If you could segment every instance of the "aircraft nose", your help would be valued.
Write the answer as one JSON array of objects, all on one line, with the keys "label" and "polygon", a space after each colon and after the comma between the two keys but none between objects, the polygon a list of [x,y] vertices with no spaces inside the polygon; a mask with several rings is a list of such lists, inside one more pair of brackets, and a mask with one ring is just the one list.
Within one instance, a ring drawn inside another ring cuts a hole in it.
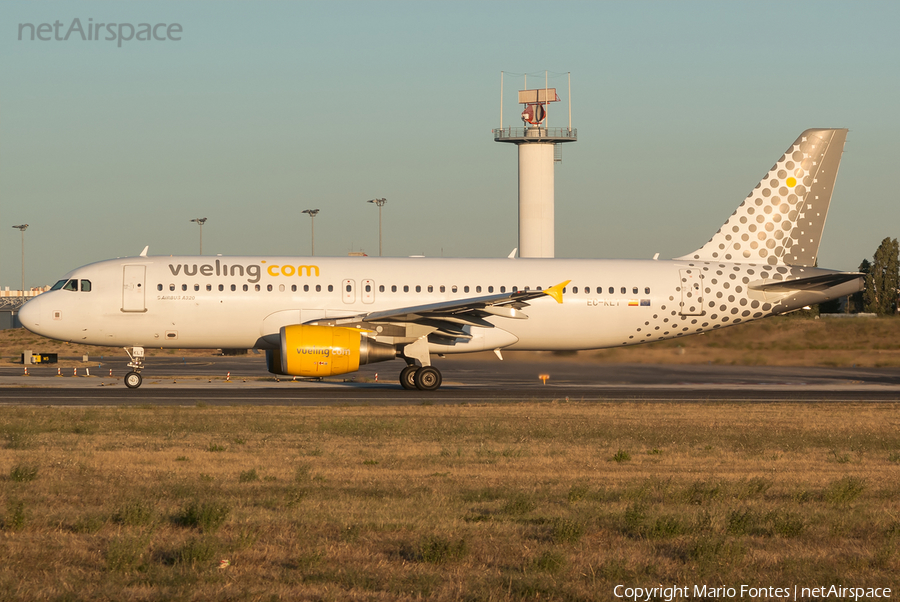
[{"label": "aircraft nose", "polygon": [[18,316],[19,321],[24,327],[30,331],[37,333],[40,327],[41,315],[41,310],[40,308],[42,304],[40,298],[35,298],[25,303],[19,311]]}]

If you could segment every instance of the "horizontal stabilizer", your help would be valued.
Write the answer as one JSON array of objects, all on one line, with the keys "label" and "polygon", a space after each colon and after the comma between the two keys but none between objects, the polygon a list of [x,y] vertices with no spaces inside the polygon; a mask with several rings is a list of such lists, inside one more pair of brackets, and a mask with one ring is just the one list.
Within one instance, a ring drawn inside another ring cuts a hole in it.
[{"label": "horizontal stabilizer", "polygon": [[749,288],[754,290],[770,292],[799,290],[808,291],[823,291],[842,284],[858,279],[864,278],[864,274],[856,272],[839,272],[834,273],[784,281],[762,281],[750,284]]}]

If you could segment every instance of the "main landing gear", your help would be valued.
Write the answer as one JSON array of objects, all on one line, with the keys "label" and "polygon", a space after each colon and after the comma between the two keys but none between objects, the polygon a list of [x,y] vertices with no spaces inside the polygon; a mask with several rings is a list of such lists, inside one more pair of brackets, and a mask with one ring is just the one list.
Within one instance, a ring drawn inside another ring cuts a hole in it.
[{"label": "main landing gear", "polygon": [[141,347],[134,347],[130,348],[126,347],[125,350],[131,360],[127,365],[134,370],[127,373],[124,378],[125,386],[131,389],[135,389],[141,386],[142,382],[142,378],[140,372],[144,367],[143,361],[144,357],[144,349]]},{"label": "main landing gear", "polygon": [[415,365],[409,365],[400,372],[400,383],[403,388],[409,390],[433,391],[439,388],[442,382],[442,376],[440,371],[436,368],[432,366],[425,366],[419,367]]}]

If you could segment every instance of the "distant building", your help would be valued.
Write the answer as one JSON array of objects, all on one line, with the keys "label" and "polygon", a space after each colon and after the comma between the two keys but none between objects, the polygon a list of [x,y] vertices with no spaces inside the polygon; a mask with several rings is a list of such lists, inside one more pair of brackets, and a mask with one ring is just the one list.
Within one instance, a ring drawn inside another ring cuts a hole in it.
[{"label": "distant building", "polygon": [[27,301],[49,290],[49,286],[30,289],[26,291],[16,290],[11,290],[7,287],[0,291],[0,330],[15,328],[21,328],[21,324],[18,319],[18,311]]}]

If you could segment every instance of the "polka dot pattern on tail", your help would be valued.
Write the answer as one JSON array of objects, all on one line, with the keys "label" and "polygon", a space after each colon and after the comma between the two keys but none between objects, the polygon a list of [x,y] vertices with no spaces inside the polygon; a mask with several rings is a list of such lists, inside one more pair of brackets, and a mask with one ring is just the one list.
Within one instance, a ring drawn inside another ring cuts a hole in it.
[{"label": "polka dot pattern on tail", "polygon": [[814,265],[822,230],[845,137],[847,130],[807,130],[788,149],[708,243],[693,253],[678,259],[758,263],[770,265]]}]

